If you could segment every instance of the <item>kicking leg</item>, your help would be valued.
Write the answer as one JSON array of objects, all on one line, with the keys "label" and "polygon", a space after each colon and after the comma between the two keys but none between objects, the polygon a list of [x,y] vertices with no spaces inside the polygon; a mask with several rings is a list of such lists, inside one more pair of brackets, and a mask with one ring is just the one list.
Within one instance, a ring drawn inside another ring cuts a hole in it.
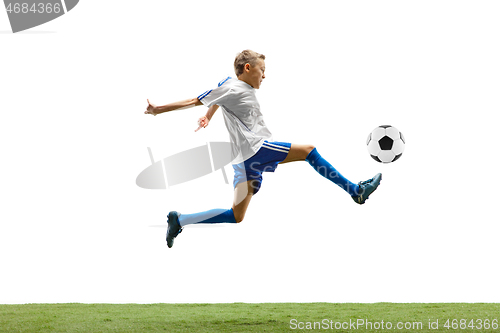
[{"label": "kicking leg", "polygon": [[381,174],[377,174],[376,176],[369,180],[355,184],[351,182],[343,176],[327,161],[321,156],[313,145],[300,145],[292,144],[286,159],[280,163],[286,163],[296,161],[307,161],[319,174],[333,182],[350,194],[354,201],[359,204],[363,204],[371,193],[377,189],[381,179]]},{"label": "kicking leg", "polygon": [[343,189],[352,196],[358,196],[359,186],[351,182],[341,174],[327,161],[320,155],[316,148],[315,148],[307,155],[306,160],[319,174],[333,182]]},{"label": "kicking leg", "polygon": [[327,161],[318,153],[316,148],[312,145],[300,145],[292,144],[289,152],[286,158],[282,163],[286,163],[296,161],[307,161],[319,174],[333,182],[339,186],[352,196],[358,196],[359,186],[349,181],[343,176]]},{"label": "kicking leg", "polygon": [[297,161],[305,161],[308,155],[315,147],[312,145],[303,145],[291,144],[291,146],[287,156],[280,164]]}]

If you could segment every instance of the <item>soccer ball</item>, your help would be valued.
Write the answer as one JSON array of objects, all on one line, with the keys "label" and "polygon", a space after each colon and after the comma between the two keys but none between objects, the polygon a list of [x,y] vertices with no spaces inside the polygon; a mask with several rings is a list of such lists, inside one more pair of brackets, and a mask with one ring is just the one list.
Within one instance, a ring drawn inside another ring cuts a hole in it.
[{"label": "soccer ball", "polygon": [[386,163],[394,162],[401,157],[405,147],[405,140],[403,134],[395,127],[388,125],[381,125],[373,130],[369,135],[366,142],[368,151],[373,159],[377,161],[377,162]]}]

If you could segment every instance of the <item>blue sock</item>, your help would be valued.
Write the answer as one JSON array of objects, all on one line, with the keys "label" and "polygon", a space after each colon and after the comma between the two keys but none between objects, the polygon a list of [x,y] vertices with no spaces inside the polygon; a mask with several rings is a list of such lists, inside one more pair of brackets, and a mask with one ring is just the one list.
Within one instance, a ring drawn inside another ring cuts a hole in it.
[{"label": "blue sock", "polygon": [[316,147],[307,155],[306,160],[319,174],[333,182],[339,186],[352,196],[358,196],[359,186],[353,183],[348,180],[343,176],[329,163],[317,152]]},{"label": "blue sock", "polygon": [[181,214],[179,218],[179,223],[182,227],[189,224],[202,223],[236,223],[235,217],[232,209],[227,210],[225,209],[213,209],[208,211],[192,214]]}]

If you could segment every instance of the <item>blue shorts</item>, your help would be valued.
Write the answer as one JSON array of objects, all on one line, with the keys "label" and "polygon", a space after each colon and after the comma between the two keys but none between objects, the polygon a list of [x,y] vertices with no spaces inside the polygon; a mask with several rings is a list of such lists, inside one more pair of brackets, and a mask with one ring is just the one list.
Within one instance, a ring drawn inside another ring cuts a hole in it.
[{"label": "blue shorts", "polygon": [[243,162],[232,166],[235,172],[233,184],[234,188],[238,184],[249,180],[253,180],[252,185],[255,195],[259,190],[263,179],[262,174],[264,172],[274,172],[280,162],[282,162],[287,156],[292,143],[276,142],[271,142],[265,141],[255,155]]}]

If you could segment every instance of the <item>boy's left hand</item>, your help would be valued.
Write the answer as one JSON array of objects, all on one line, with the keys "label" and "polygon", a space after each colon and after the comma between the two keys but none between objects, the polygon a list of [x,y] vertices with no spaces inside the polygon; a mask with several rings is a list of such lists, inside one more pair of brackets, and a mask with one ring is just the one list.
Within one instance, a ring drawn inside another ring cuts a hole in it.
[{"label": "boy's left hand", "polygon": [[150,103],[148,99],[147,100],[148,103],[147,110],[143,113],[147,114],[151,114],[155,116],[158,114],[158,109],[156,105]]}]

